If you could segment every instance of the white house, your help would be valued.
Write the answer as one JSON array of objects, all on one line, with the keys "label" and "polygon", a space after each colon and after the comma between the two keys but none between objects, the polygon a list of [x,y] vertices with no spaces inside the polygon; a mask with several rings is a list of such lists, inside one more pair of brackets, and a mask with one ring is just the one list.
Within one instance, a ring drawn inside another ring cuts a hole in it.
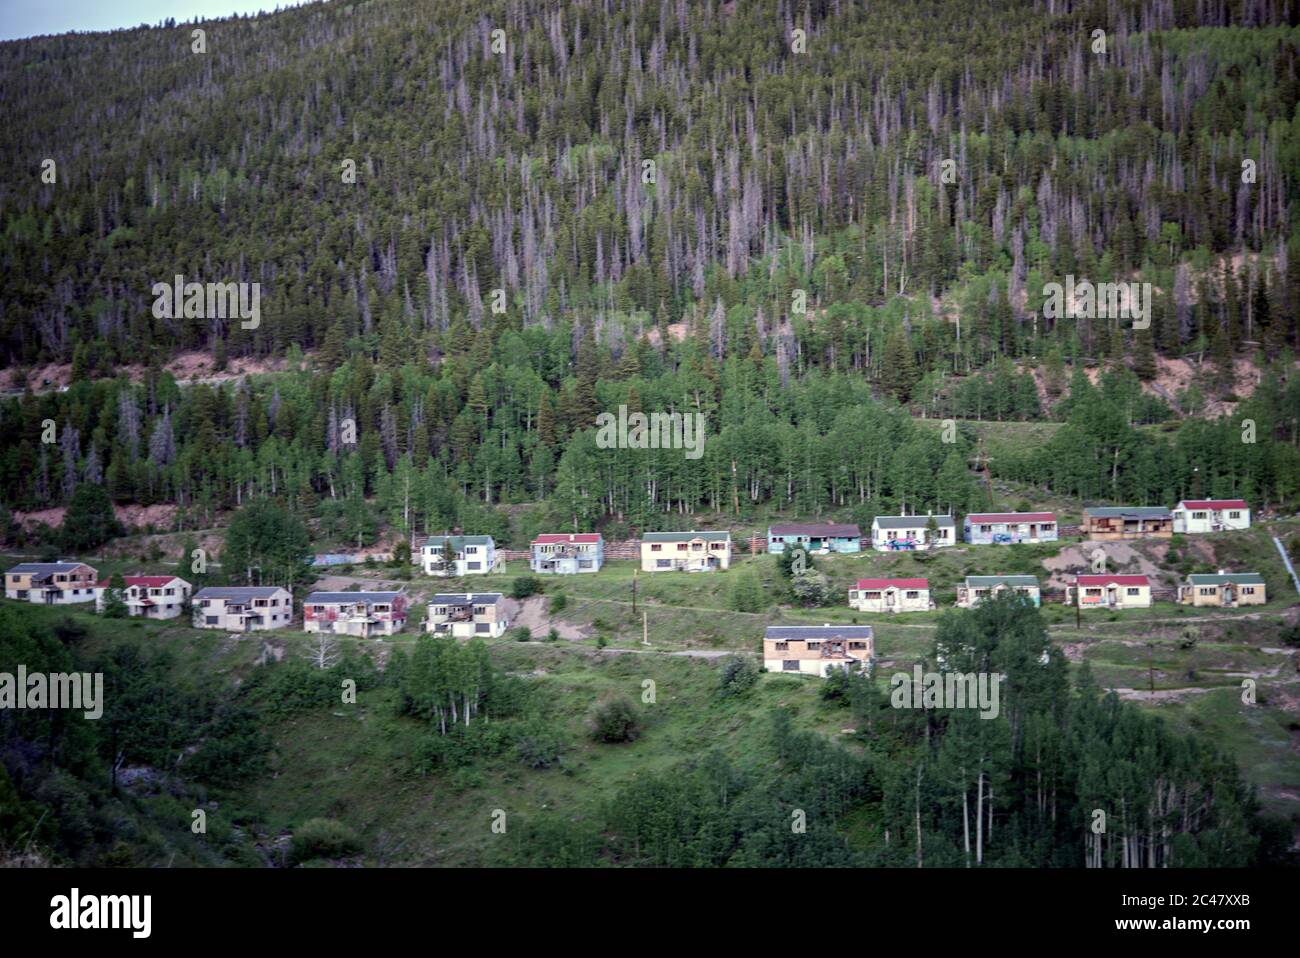
[{"label": "white house", "polygon": [[293,617],[293,601],[289,591],[281,587],[239,587],[219,586],[204,588],[194,595],[192,604],[193,624],[196,628],[220,629],[232,632],[248,632],[283,628],[289,625]]},{"label": "white house", "polygon": [[[123,579],[125,586],[121,595],[130,616],[160,619],[171,619],[181,615],[192,591],[192,585],[179,577],[165,575],[161,576],[127,576]],[[99,581],[95,589],[96,610],[100,613],[104,612],[111,580]]]},{"label": "white house", "polygon": [[861,612],[883,612],[892,613],[901,612],[924,611],[934,608],[927,578],[877,578],[873,579],[859,579],[854,587],[849,590],[849,606]]},{"label": "white house", "polygon": [[494,638],[503,635],[510,624],[504,597],[501,593],[484,592],[480,593],[436,594],[429,599],[425,627],[427,632],[457,638],[490,637]]},{"label": "white house", "polygon": [[[954,545],[956,541],[956,527],[954,518],[950,515],[934,516],[877,516],[872,521],[872,547],[878,551],[924,551],[934,548]],[[935,528],[930,530],[931,522]]]},{"label": "white house", "polygon": [[1204,533],[1248,529],[1251,524],[1251,511],[1246,502],[1240,499],[1225,500],[1182,500],[1172,510],[1175,533]]},{"label": "white house", "polygon": [[[495,544],[492,536],[480,535],[440,535],[428,537],[421,548],[421,564],[425,575],[443,577],[491,573],[497,562]],[[452,558],[450,564],[446,560],[449,545]]]}]

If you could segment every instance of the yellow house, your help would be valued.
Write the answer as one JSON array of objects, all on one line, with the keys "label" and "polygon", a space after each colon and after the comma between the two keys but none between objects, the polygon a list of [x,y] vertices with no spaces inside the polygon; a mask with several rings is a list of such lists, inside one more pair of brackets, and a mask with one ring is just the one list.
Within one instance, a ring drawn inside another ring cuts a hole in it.
[{"label": "yellow house", "polygon": [[7,598],[39,604],[66,604],[95,601],[96,569],[74,560],[49,563],[22,563],[11,568],[5,573],[5,594]]},{"label": "yellow house", "polygon": [[1152,604],[1151,585],[1146,575],[1118,575],[1096,574],[1092,575],[1077,575],[1075,585],[1067,587],[1067,604],[1078,604],[1080,608],[1096,608],[1117,609],[1150,608]]},{"label": "yellow house", "polygon": [[1266,603],[1266,587],[1262,576],[1257,573],[1239,573],[1231,574],[1221,571],[1216,574],[1193,574],[1188,576],[1186,584],[1179,587],[1179,603],[1188,605],[1230,608],[1240,605],[1262,605]]},{"label": "yellow house", "polygon": [[641,539],[641,570],[646,572],[665,571],[709,571],[724,570],[729,567],[731,554],[731,540],[729,531],[690,531],[645,533]]}]

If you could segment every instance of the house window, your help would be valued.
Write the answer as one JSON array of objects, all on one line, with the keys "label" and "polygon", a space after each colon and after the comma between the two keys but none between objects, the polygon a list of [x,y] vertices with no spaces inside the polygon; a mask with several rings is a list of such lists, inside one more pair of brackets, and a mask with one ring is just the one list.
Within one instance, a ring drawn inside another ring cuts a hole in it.
[{"label": "house window", "polygon": [[1099,596],[1102,594],[1102,590],[1099,588],[1085,588],[1085,594],[1089,596]]},{"label": "house window", "polygon": [[662,546],[659,544],[651,544],[651,552],[657,552],[662,551]]},{"label": "house window", "polygon": [[821,643],[816,641],[809,641],[807,644],[807,649],[811,651],[820,650],[821,646]]},{"label": "house window", "polygon": [[1138,596],[1140,593],[1140,589],[1136,587],[1131,587],[1126,589],[1126,595],[1131,596]]},{"label": "house window", "polygon": [[987,533],[992,531],[992,526],[987,524],[981,524],[978,531],[982,532]]},{"label": "house window", "polygon": [[475,623],[475,633],[488,633],[490,630],[490,623]]},{"label": "house window", "polygon": [[671,560],[665,559],[658,559],[656,562],[656,566],[659,568],[667,568],[671,566]]},{"label": "house window", "polygon": [[850,650],[865,650],[867,646],[866,642],[858,641],[850,641],[849,646]]},{"label": "house window", "polygon": [[1213,587],[1201,587],[1199,590],[1199,594],[1205,596],[1215,595],[1217,592],[1217,588]]},{"label": "house window", "polygon": [[485,606],[474,606],[474,615],[485,615],[487,610]]},{"label": "house window", "polygon": [[1243,586],[1241,590],[1243,594],[1252,595],[1255,593],[1255,588],[1252,586]]},{"label": "house window", "polygon": [[466,546],[463,551],[466,555],[473,554],[477,553],[478,548],[473,546]]},{"label": "house window", "polygon": [[579,560],[579,568],[590,568],[593,566],[593,562],[590,560]]},{"label": "house window", "polygon": [[915,599],[919,598],[919,591],[916,590],[906,591],[906,599]]},{"label": "house window", "polygon": [[879,600],[881,597],[881,591],[869,591],[865,593],[865,598],[869,600]]},{"label": "house window", "polygon": [[702,543],[692,543],[690,548],[694,551],[702,551],[703,547]]},{"label": "house window", "polygon": [[478,570],[482,567],[480,562],[468,562],[466,565],[468,570]]},{"label": "house window", "polygon": [[1055,523],[1042,523],[1040,526],[1040,532],[1048,532],[1053,531],[1055,527]]},{"label": "house window", "polygon": [[1233,510],[1228,513],[1229,518],[1236,519],[1240,518],[1241,514],[1239,510]]},{"label": "house window", "polygon": [[799,671],[799,660],[783,660],[782,667],[783,671]]},{"label": "house window", "polygon": [[677,551],[687,551],[688,547],[687,543],[678,543],[677,546]]},{"label": "house window", "polygon": [[1206,512],[1202,511],[1195,511],[1191,514],[1193,519],[1206,519]]},{"label": "house window", "polygon": [[209,625],[213,625],[218,624],[219,617],[215,616],[205,616],[205,623]]},{"label": "house window", "polygon": [[789,643],[785,641],[779,641],[775,643],[775,649],[778,651],[786,651],[789,647]]}]

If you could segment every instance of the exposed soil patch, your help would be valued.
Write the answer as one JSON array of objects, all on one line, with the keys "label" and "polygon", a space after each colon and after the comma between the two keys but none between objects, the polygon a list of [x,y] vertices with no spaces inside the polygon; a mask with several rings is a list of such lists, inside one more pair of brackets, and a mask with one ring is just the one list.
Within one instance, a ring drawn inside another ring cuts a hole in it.
[{"label": "exposed soil patch", "polygon": [[1151,578],[1153,584],[1162,582],[1167,574],[1151,559],[1127,542],[1122,541],[1088,542],[1066,546],[1055,556],[1043,559],[1043,565],[1050,573],[1046,584],[1051,588],[1062,589],[1071,584],[1074,575],[1091,572],[1094,553],[1099,550],[1106,555],[1108,571],[1129,574],[1144,574]]},{"label": "exposed soil patch", "polygon": [[544,596],[532,596],[517,605],[514,610],[509,610],[513,627],[528,627],[531,636],[535,638],[547,636],[551,628],[555,629],[561,638],[575,641],[587,638],[590,632],[572,624],[552,619],[548,611],[548,599]]},{"label": "exposed soil patch", "polygon": [[[287,371],[291,366],[284,358],[238,357],[229,359],[224,370],[215,371],[213,355],[203,351],[188,351],[177,355],[162,367],[180,383],[197,382],[215,384],[237,379],[244,375]],[[10,370],[3,383],[3,388],[22,392],[26,387],[37,393],[61,390],[72,383],[72,364],[52,363],[31,370],[24,379],[17,369]],[[117,367],[116,374],[128,376],[133,383],[143,381],[147,369],[144,365],[132,364]]]}]

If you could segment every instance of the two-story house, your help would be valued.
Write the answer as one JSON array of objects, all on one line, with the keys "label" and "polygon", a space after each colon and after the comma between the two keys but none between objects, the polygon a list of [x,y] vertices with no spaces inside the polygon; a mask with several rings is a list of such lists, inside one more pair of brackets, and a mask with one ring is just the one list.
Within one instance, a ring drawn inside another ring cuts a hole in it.
[{"label": "two-story house", "polygon": [[1150,608],[1152,604],[1151,583],[1146,575],[1085,574],[1076,576],[1074,584],[1066,588],[1066,604],[1076,604],[1083,609],[1093,608],[1116,609]]},{"label": "two-story house", "polygon": [[1185,584],[1179,586],[1178,603],[1192,606],[1230,608],[1245,605],[1263,605],[1267,602],[1265,582],[1259,573],[1229,573],[1221,569],[1217,574],[1188,574]]},{"label": "two-story house", "polygon": [[923,611],[934,608],[928,578],[874,578],[857,580],[856,585],[848,591],[849,606],[859,611],[889,613]]},{"label": "two-story house", "polygon": [[878,551],[924,551],[934,548],[956,545],[956,528],[954,518],[950,515],[933,516],[875,516],[872,525],[872,547]]},{"label": "two-story house", "polygon": [[1204,533],[1248,529],[1251,524],[1251,510],[1245,501],[1240,499],[1225,500],[1182,500],[1173,509],[1173,531],[1180,533]]},{"label": "two-story house", "polygon": [[96,569],[83,563],[72,561],[61,561],[50,563],[22,563],[9,569],[5,576],[5,594],[7,598],[39,604],[70,604],[93,601],[95,597]]},{"label": "two-story house", "polygon": [[[127,608],[129,615],[158,619],[171,619],[181,615],[192,591],[192,585],[179,577],[165,575],[161,576],[127,576],[123,579],[125,587],[122,591],[121,597]],[[104,613],[112,580],[102,580],[95,587],[96,612]]]},{"label": "two-story house", "polygon": [[428,602],[425,629],[430,633],[458,638],[489,637],[501,637],[510,625],[504,597],[501,593],[477,593],[435,594]]},{"label": "two-story house", "polygon": [[491,573],[497,564],[495,545],[492,536],[480,535],[440,535],[428,537],[420,548],[421,566],[426,575],[444,577]]},{"label": "two-story house", "polygon": [[803,548],[806,552],[819,554],[838,553],[858,553],[861,548],[861,533],[857,524],[838,524],[830,523],[810,524],[792,523],[770,526],[768,533],[768,553],[779,554],[788,547],[792,549]]},{"label": "two-story house", "polygon": [[531,542],[530,569],[534,572],[544,574],[564,574],[595,573],[602,567],[604,559],[604,547],[603,538],[599,533],[580,534],[541,534]]},{"label": "two-story house", "polygon": [[874,655],[873,627],[862,625],[836,625],[826,624],[821,626],[768,626],[765,631],[763,659],[765,668],[770,672],[809,674],[825,677],[834,669],[857,669],[870,662]]},{"label": "two-story house", "polygon": [[1168,538],[1172,536],[1174,521],[1171,511],[1164,507],[1144,507],[1121,506],[1117,507],[1087,507],[1082,512],[1081,533],[1086,538],[1096,540],[1117,540],[1150,537]]},{"label": "two-story house", "polygon": [[966,543],[975,544],[1041,543],[1058,541],[1059,528],[1055,515],[1049,512],[1011,512],[1007,513],[974,513],[966,516],[964,522],[964,535]]},{"label": "two-story house", "polygon": [[986,576],[971,575],[966,577],[963,583],[957,587],[956,605],[961,608],[973,608],[986,598],[993,598],[1005,592],[1010,591],[1028,598],[1036,608],[1041,605],[1041,596],[1039,582],[1036,576],[1028,575]]},{"label": "two-story house", "polygon": [[394,591],[312,592],[303,601],[303,624],[305,632],[327,632],[364,638],[392,635],[403,630],[407,619],[407,597],[403,590]]},{"label": "two-story house", "polygon": [[708,571],[725,570],[729,567],[731,554],[731,533],[724,531],[691,531],[687,532],[658,532],[642,534],[640,547],[642,571]]},{"label": "two-story house", "polygon": [[247,632],[285,628],[291,623],[293,616],[293,601],[289,591],[277,586],[252,587],[214,586],[201,589],[193,596],[192,607],[193,626],[197,628],[219,629],[231,632]]}]

